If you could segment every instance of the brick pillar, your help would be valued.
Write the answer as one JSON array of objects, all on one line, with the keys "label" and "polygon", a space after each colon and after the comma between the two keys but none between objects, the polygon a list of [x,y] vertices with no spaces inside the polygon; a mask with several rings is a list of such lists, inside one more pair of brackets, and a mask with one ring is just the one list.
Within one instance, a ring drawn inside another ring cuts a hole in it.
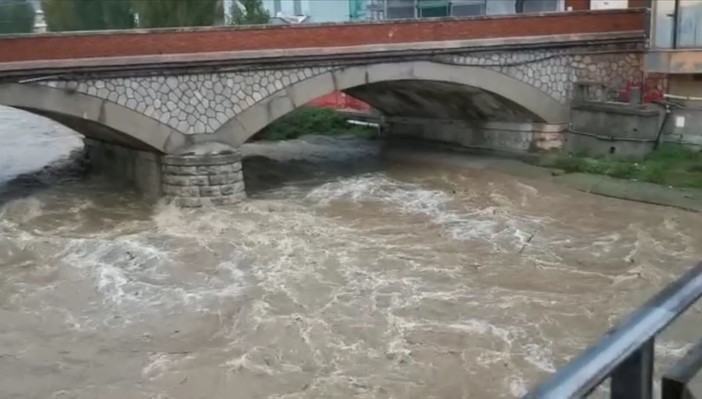
[{"label": "brick pillar", "polygon": [[240,152],[234,149],[225,151],[213,153],[200,153],[192,152],[176,155],[168,155],[163,157],[162,165],[163,177],[163,191],[167,199],[182,207],[200,207],[235,204],[242,201],[246,198]]}]

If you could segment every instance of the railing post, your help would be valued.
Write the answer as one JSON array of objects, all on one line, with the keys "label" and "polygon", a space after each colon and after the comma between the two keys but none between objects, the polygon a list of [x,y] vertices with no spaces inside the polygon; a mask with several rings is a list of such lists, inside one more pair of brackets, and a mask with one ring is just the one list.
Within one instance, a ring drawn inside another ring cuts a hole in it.
[{"label": "railing post", "polygon": [[702,368],[702,339],[693,346],[683,358],[674,363],[664,375],[662,379],[662,399],[695,399],[688,386],[689,382],[693,379]]},{"label": "railing post", "polygon": [[611,399],[653,399],[653,373],[654,351],[654,338],[651,338],[635,352],[615,369],[611,377]]}]

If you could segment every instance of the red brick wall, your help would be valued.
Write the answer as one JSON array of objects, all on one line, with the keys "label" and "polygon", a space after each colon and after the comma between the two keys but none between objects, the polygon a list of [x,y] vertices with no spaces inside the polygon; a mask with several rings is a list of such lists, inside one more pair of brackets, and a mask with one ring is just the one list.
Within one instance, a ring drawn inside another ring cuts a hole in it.
[{"label": "red brick wall", "polygon": [[589,10],[590,6],[590,0],[565,0],[565,9],[568,11],[569,7],[573,10]]},{"label": "red brick wall", "polygon": [[642,94],[644,102],[655,102],[664,101],[663,94],[668,92],[668,75],[656,73],[646,73],[644,77],[642,85]]},{"label": "red brick wall", "polygon": [[644,30],[645,13],[628,10],[617,11],[556,13],[548,15],[485,17],[470,19],[453,19],[425,21],[402,21],[386,23],[328,25],[308,25],[245,28],[234,28],[146,31],[107,32],[88,34],[51,34],[0,39],[0,62],[69,59],[142,55],[175,54],[250,50],[285,49],[319,47],[349,46],[369,44],[404,43],[510,37]]},{"label": "red brick wall", "polygon": [[[565,0],[565,8],[572,7],[572,10],[590,10],[590,0]],[[628,0],[628,8],[645,8],[650,7],[651,0]]]}]

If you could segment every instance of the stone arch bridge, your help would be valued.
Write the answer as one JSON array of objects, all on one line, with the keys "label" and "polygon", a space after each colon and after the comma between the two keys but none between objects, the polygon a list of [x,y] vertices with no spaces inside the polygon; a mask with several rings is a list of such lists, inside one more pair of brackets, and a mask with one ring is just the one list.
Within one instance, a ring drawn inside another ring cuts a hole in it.
[{"label": "stone arch bridge", "polygon": [[[220,29],[27,36],[0,38],[0,47],[13,50],[0,55],[0,105],[11,106],[53,119],[83,134],[96,166],[131,180],[142,190],[158,196],[163,192],[185,206],[233,203],[245,197],[238,147],[274,120],[318,97],[341,90],[370,104],[381,113],[388,133],[507,151],[521,152],[558,146],[568,117],[568,104],[575,82],[585,80],[616,86],[638,77],[644,40],[643,13],[636,10],[613,11],[454,20],[406,21],[382,24],[324,25],[295,28]],[[263,38],[256,48],[221,50],[212,35],[236,42],[241,35]],[[504,30],[511,35],[481,37],[485,29]],[[117,44],[127,40],[134,46],[126,49]],[[277,47],[297,41],[291,49]],[[425,30],[425,36],[416,37],[418,30]],[[350,31],[362,38],[347,37]],[[28,47],[39,53],[26,53]]]}]

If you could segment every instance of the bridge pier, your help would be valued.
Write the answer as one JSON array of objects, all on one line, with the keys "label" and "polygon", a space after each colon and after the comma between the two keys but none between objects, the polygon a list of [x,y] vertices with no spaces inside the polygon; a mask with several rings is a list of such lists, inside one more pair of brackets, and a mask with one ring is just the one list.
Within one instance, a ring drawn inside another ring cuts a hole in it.
[{"label": "bridge pier", "polygon": [[240,152],[234,148],[218,143],[205,143],[185,150],[173,155],[165,155],[134,149],[102,141],[85,138],[85,150],[93,172],[103,175],[111,179],[131,185],[150,200],[157,200],[165,197],[167,201],[172,202],[181,207],[200,207],[235,204],[246,198]]},{"label": "bridge pier", "polygon": [[84,138],[84,147],[86,155],[90,163],[91,172],[102,175],[112,180],[133,186],[148,199],[155,200],[161,197],[162,191],[161,155],[156,153],[143,151],[89,138]]},{"label": "bridge pier", "polygon": [[163,191],[167,199],[182,207],[202,207],[234,204],[243,201],[246,197],[240,151],[223,145],[215,150],[206,145],[186,151],[176,155],[165,155],[162,160]]}]

